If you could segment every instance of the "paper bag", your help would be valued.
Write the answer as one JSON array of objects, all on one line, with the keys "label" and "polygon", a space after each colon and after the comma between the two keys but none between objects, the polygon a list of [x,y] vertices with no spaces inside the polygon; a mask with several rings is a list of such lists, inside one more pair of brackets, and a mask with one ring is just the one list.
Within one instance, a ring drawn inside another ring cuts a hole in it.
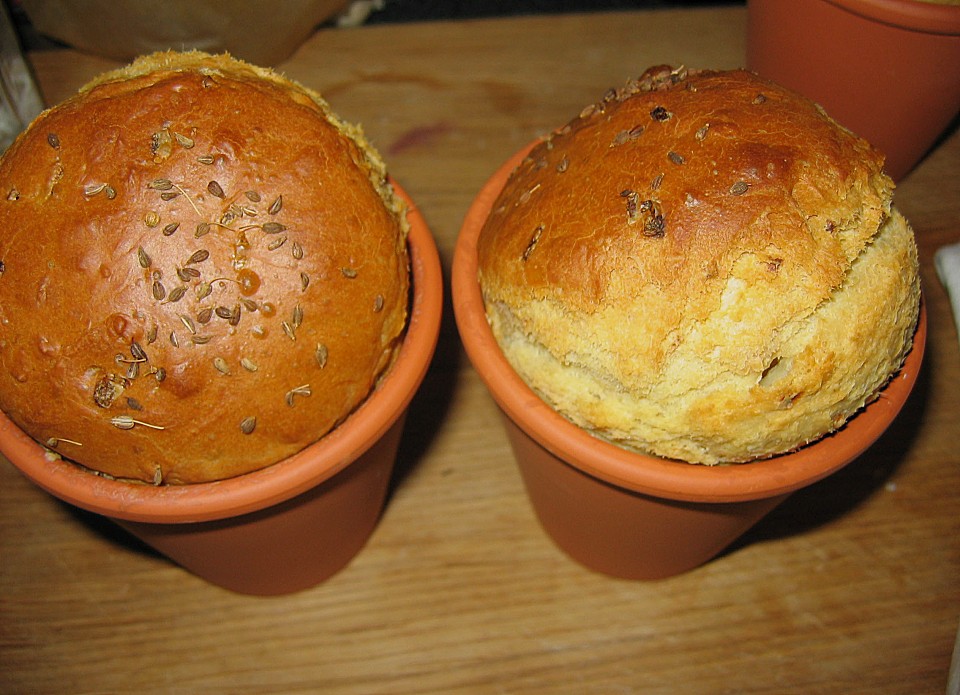
[{"label": "paper bag", "polygon": [[165,0],[161,2],[143,2],[139,0],[21,0],[22,7],[37,31],[85,52],[126,62],[139,55],[161,50],[198,49],[213,53],[226,51],[236,57],[258,65],[271,67],[289,57],[320,23],[342,11],[350,0]]}]

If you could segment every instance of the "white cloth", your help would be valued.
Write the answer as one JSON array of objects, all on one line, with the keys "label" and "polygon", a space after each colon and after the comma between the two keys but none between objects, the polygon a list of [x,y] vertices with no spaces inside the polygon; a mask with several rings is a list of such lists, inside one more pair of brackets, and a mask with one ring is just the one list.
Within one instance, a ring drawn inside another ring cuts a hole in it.
[{"label": "white cloth", "polygon": [[937,273],[948,293],[957,329],[960,333],[960,242],[942,247],[935,253],[934,260]]},{"label": "white cloth", "polygon": [[[949,297],[958,333],[960,333],[960,242],[939,248],[934,257],[935,266],[939,278],[945,287]],[[960,630],[958,630],[957,639],[955,644],[948,676],[947,695],[960,695]]]}]

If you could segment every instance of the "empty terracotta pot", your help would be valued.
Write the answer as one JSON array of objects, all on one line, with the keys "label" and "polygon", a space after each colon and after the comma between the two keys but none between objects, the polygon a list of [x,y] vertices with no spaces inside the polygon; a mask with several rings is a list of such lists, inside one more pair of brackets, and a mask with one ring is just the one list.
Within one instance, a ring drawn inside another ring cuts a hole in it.
[{"label": "empty terracotta pot", "polygon": [[887,156],[886,170],[896,180],[902,179],[934,144],[960,112],[960,6],[914,0],[748,0],[747,68],[817,101],[835,119],[876,146]]},{"label": "empty terracotta pot", "polygon": [[879,398],[836,433],[798,451],[759,462],[728,466],[702,466],[633,453],[597,438],[563,418],[526,385],[505,359],[488,325],[478,279],[476,246],[479,233],[503,184],[526,150],[513,157],[488,181],[468,211],[455,250],[452,273],[452,295],[457,324],[469,359],[502,411],[504,424],[532,506],[546,532],[563,551],[586,567],[612,576],[635,579],[661,579],[689,570],[711,560],[793,492],[818,481],[853,461],[883,433],[902,407],[917,378],[925,345],[926,320],[923,312],[908,361]]},{"label": "empty terracotta pot", "polygon": [[108,517],[175,562],[212,583],[240,593],[266,595],[288,593],[314,586],[343,568],[366,543],[382,512],[408,405],[426,373],[437,342],[442,308],[442,274],[436,246],[421,216],[411,204],[409,244],[411,267],[412,300],[409,326],[396,361],[375,391],[349,418],[322,439],[292,457],[264,469],[222,481],[189,485],[154,486],[118,481],[95,475],[51,454],[0,413],[0,451],[32,481],[55,496],[78,507]]}]

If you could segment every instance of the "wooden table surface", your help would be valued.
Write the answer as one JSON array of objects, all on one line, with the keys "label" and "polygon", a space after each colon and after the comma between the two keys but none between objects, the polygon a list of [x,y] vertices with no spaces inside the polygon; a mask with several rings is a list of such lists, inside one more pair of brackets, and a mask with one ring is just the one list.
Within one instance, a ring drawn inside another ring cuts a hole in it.
[{"label": "wooden table surface", "polygon": [[[33,487],[6,461],[0,462],[0,693],[66,692],[501,693],[943,693],[960,615],[960,346],[944,290],[935,277],[931,259],[937,246],[960,239],[960,133],[954,133],[898,187],[895,199],[917,232],[930,324],[927,359],[918,387],[896,425],[869,453],[838,474],[792,497],[720,558],[683,576],[652,583],[615,580],[586,571],[559,552],[541,530],[529,506],[492,402],[466,360],[448,311],[435,361],[409,416],[395,489],[373,538],[347,568],[320,586],[288,597],[242,597],[207,584],[123,536],[108,522],[68,507]],[[387,160],[392,173],[417,202],[436,237],[447,271],[462,216],[482,182],[512,151],[572,117],[607,90],[656,63],[725,68],[744,64],[745,10],[726,7],[320,30],[280,69],[324,94],[343,117],[360,122]],[[112,62],[66,50],[30,54],[45,99],[55,103]]]}]

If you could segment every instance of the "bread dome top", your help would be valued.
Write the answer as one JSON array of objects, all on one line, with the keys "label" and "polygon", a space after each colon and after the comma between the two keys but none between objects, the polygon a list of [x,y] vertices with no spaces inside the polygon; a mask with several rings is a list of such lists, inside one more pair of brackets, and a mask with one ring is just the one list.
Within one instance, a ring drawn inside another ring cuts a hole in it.
[{"label": "bread dome top", "polygon": [[814,103],[745,71],[690,71],[660,66],[616,89],[534,147],[508,180],[482,232],[478,246],[481,283],[494,331],[506,354],[523,377],[569,419],[618,443],[662,456],[703,463],[750,460],[792,449],[837,428],[868,400],[898,367],[908,350],[918,311],[919,288],[912,232],[891,205],[892,187],[879,152],[832,120]]},{"label": "bread dome top", "polygon": [[221,55],[169,52],[144,57],[125,68],[102,75],[65,102],[41,114],[0,160],[0,406],[20,427],[63,457],[105,474],[155,483],[189,483],[226,478],[277,462],[323,436],[367,398],[398,348],[406,322],[409,282],[404,210],[388,184],[383,163],[357,127],[342,122],[319,95],[270,71]]}]

